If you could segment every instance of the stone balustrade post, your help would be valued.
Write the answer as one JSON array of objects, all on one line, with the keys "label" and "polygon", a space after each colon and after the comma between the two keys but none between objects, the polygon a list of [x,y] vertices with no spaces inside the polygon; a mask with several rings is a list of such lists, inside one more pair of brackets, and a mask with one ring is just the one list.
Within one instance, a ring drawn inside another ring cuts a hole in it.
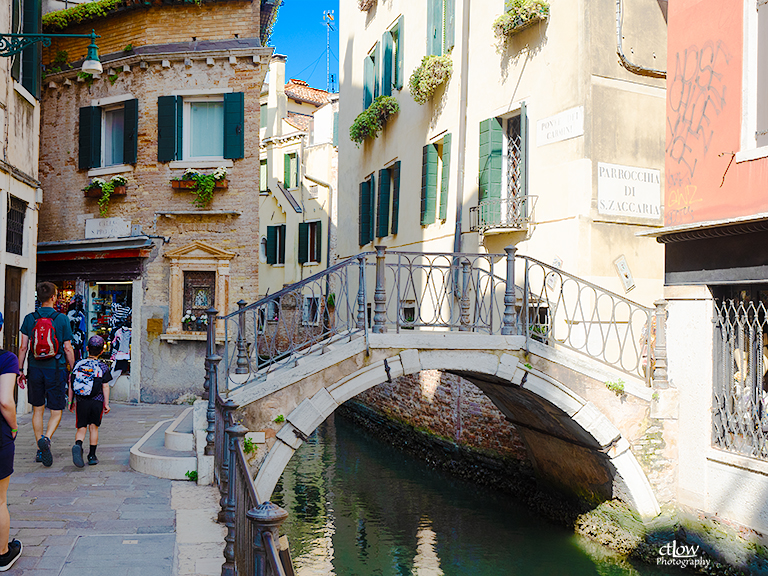
[{"label": "stone balustrade post", "polygon": [[464,258],[461,263],[462,269],[462,284],[460,306],[460,331],[470,331],[470,304],[469,291],[470,269],[470,263],[468,259]]},{"label": "stone balustrade post", "polygon": [[515,275],[515,257],[517,249],[515,246],[509,246],[504,248],[506,255],[506,288],[504,298],[504,310],[501,335],[511,335],[516,334],[517,328]]},{"label": "stone balustrade post", "polygon": [[365,275],[366,257],[363,253],[357,256],[359,264],[359,287],[357,297],[357,329],[362,330],[365,328],[366,316],[366,298]]},{"label": "stone balustrade post", "polygon": [[374,305],[373,328],[373,333],[386,333],[386,299],[385,276],[385,264],[386,246],[375,246],[376,252],[376,283],[374,295]]},{"label": "stone balustrade post", "polygon": [[249,371],[249,366],[246,334],[246,316],[242,309],[248,304],[242,298],[237,304],[239,313],[238,318],[237,356],[235,374],[247,374]]},{"label": "stone balustrade post", "polygon": [[[652,384],[654,388],[664,389],[669,388],[666,339],[667,301],[662,299],[655,302],[655,343],[652,355],[649,342],[649,365],[651,357],[655,359],[654,367],[652,377]],[[651,335],[649,330],[648,338]]]}]

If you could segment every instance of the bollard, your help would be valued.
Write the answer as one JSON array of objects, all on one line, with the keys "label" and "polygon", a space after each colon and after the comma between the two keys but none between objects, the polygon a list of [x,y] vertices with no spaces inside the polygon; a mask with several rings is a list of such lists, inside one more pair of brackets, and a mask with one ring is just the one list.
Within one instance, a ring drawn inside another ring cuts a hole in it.
[{"label": "bollard", "polygon": [[470,306],[469,291],[469,286],[470,264],[469,260],[465,258],[461,261],[462,271],[462,285],[460,305],[460,331],[470,331],[470,317],[469,310]]},{"label": "bollard", "polygon": [[229,449],[228,453],[229,469],[231,472],[231,477],[228,483],[227,499],[224,517],[224,522],[227,529],[227,533],[225,537],[225,547],[224,552],[225,562],[222,566],[221,576],[236,576],[237,573],[235,565],[235,544],[236,534],[235,511],[236,507],[235,494],[237,480],[236,459],[236,451],[238,444],[248,431],[245,427],[238,423],[227,427],[225,430],[229,438]]},{"label": "bollard", "polygon": [[357,298],[357,328],[361,330],[365,329],[366,315],[366,306],[365,283],[365,272],[366,258],[364,254],[361,254],[357,256],[359,263],[359,286]]},{"label": "bollard", "polygon": [[247,303],[241,299],[237,304],[239,310],[238,321],[238,326],[237,351],[236,374],[247,374],[249,371],[249,366],[247,348],[247,341],[245,336],[246,328],[246,319],[245,315],[242,311]]},{"label": "bollard", "polygon": [[225,517],[228,498],[229,472],[229,455],[230,437],[227,431],[232,422],[232,413],[240,407],[229,398],[221,404],[222,422],[217,424],[223,428],[223,446],[217,447],[216,454],[216,458],[220,459],[220,462],[215,462],[215,466],[219,468],[219,488],[221,496],[220,503],[220,509],[218,515],[218,521],[222,523],[226,521]]},{"label": "bollard", "polygon": [[276,554],[276,544],[279,539],[279,528],[288,516],[288,512],[278,506],[268,501],[250,510],[245,514],[252,524],[255,576],[281,576],[285,574],[282,568],[279,558]]},{"label": "bollard", "polygon": [[512,335],[516,333],[516,326],[517,322],[516,311],[515,272],[515,256],[517,248],[513,246],[504,247],[506,254],[506,288],[504,298],[504,311],[502,327],[501,331],[502,335]]},{"label": "bollard", "polygon": [[374,296],[374,302],[373,333],[386,333],[386,300],[385,277],[385,264],[386,246],[375,246],[376,252],[376,282]]}]

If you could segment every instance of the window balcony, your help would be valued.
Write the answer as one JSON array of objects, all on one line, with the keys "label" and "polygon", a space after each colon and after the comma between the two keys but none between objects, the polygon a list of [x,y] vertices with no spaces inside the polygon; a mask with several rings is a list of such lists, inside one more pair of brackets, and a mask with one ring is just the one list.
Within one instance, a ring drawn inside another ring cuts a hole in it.
[{"label": "window balcony", "polygon": [[534,221],[533,215],[538,196],[525,195],[508,198],[490,199],[481,201],[478,206],[470,207],[470,231],[484,232],[491,230],[507,230],[512,231],[525,230],[530,222]]}]

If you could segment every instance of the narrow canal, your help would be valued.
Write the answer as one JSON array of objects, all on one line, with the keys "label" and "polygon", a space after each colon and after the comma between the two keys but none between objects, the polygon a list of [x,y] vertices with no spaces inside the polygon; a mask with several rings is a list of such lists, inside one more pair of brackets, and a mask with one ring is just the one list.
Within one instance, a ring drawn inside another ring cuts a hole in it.
[{"label": "narrow canal", "polygon": [[285,471],[273,495],[273,500],[291,513],[285,526],[298,576],[519,576],[643,576],[678,575],[684,572],[628,562],[607,550],[564,529],[547,523],[525,508],[518,506],[505,494],[476,487],[433,470],[414,458],[367,436],[342,418],[331,416],[295,454]]}]

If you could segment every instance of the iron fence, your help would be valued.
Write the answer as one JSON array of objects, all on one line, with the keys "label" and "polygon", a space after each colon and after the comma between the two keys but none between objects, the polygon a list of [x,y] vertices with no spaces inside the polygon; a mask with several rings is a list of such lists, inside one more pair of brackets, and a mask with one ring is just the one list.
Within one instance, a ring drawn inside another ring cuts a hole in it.
[{"label": "iron fence", "polygon": [[483,231],[496,228],[511,229],[521,229],[534,219],[535,208],[538,196],[528,195],[515,195],[510,197],[489,199],[479,202],[478,206],[471,206],[469,213],[471,231]]},{"label": "iron fence", "polygon": [[768,315],[763,303],[745,303],[733,300],[716,301],[714,342],[715,354],[712,417],[713,429],[713,445],[722,449],[760,459],[768,459],[768,383],[765,378],[768,367]]}]

